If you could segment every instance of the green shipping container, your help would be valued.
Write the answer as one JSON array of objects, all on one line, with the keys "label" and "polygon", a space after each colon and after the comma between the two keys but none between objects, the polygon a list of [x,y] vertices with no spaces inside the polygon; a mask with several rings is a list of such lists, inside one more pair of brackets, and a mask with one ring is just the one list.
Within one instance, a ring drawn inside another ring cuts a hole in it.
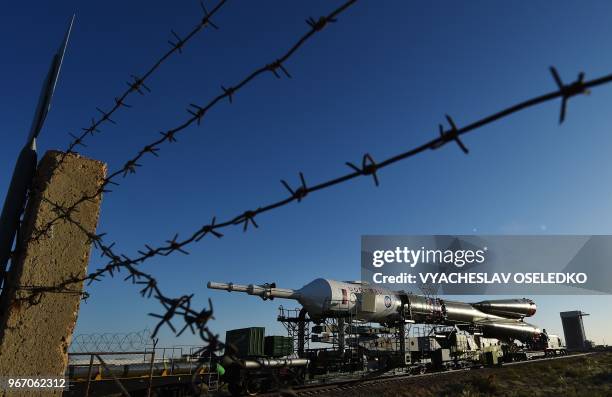
[{"label": "green shipping container", "polygon": [[293,342],[290,337],[280,336],[267,336],[265,338],[264,351],[266,356],[273,357],[279,357],[288,356],[293,354]]},{"label": "green shipping container", "polygon": [[250,327],[248,328],[236,329],[227,331],[225,340],[226,346],[226,353],[233,352],[233,347],[237,350],[235,353],[237,357],[242,358],[251,357],[264,356],[264,341],[265,327]]}]

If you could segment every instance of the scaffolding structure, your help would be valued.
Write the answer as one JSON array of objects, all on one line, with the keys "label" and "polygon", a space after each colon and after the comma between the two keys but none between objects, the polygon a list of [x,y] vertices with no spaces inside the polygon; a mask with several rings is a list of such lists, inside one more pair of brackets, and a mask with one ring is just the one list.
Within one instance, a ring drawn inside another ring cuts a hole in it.
[{"label": "scaffolding structure", "polygon": [[304,352],[309,349],[311,336],[309,324],[313,321],[307,316],[305,309],[299,308],[288,309],[280,305],[277,320],[283,325],[292,341],[293,345],[293,357],[303,358]]}]

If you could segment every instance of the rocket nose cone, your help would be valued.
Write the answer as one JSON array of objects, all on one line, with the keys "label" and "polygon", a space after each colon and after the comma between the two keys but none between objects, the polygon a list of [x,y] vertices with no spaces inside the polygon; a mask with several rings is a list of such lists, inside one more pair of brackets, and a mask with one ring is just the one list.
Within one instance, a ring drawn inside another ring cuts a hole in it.
[{"label": "rocket nose cone", "polygon": [[306,297],[327,298],[331,297],[331,291],[332,287],[329,281],[322,278],[318,278],[303,286],[298,291],[301,295]]},{"label": "rocket nose cone", "polygon": [[333,281],[321,278],[317,278],[296,291],[299,297],[299,301],[307,310],[310,316],[316,316],[323,312],[325,309],[333,299]]}]

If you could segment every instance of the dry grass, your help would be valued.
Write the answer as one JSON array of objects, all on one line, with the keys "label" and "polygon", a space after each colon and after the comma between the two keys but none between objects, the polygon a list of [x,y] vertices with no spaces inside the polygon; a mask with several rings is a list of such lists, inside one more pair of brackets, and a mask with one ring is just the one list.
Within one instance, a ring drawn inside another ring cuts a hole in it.
[{"label": "dry grass", "polygon": [[449,373],[434,377],[408,379],[404,381],[366,387],[350,391],[350,395],[368,397],[393,397],[398,396],[413,397],[454,396],[467,397],[500,396],[519,397],[566,396],[582,396],[597,397],[612,396],[612,353],[607,352],[572,358],[529,363],[514,366],[465,372]]}]

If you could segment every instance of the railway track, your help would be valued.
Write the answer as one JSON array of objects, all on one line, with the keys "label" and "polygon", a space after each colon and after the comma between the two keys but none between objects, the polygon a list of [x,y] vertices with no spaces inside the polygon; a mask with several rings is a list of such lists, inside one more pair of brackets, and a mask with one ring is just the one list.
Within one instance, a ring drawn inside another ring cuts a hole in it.
[{"label": "railway track", "polygon": [[[295,387],[290,390],[284,390],[258,395],[264,397],[295,396],[314,396],[319,394],[336,392],[340,393],[352,390],[357,390],[369,386],[381,384],[387,385],[393,383],[430,377],[451,375],[471,371],[473,370],[468,368],[454,370],[421,374],[413,374],[391,375],[368,379],[355,379],[333,382]],[[504,363],[503,366],[521,365],[531,363],[580,357],[593,354],[594,353],[578,353],[561,356],[537,358],[533,360]]]}]

